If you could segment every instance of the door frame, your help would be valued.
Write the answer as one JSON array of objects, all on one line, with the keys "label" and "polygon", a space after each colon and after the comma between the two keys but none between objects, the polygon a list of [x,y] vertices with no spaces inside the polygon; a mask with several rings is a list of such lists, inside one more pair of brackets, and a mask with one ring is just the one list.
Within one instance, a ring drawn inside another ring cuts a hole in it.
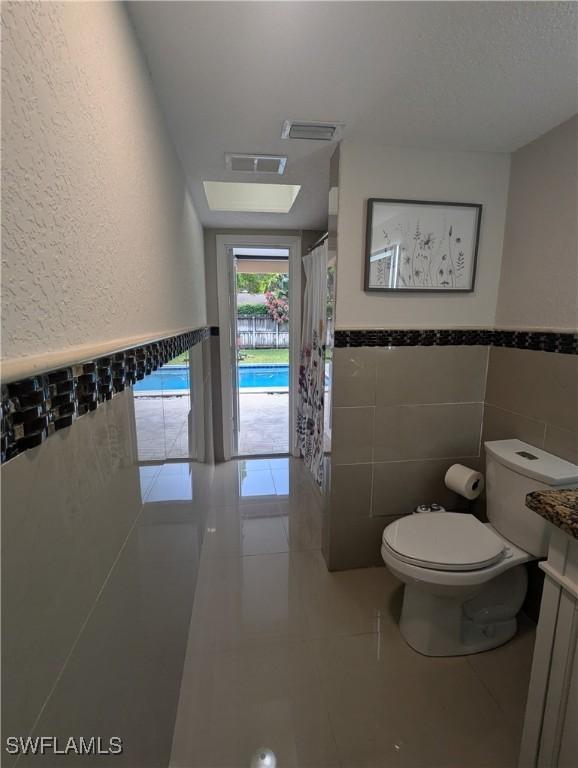
[{"label": "door frame", "polygon": [[290,337],[289,358],[290,385],[289,390],[289,454],[299,456],[296,438],[297,395],[301,336],[301,237],[297,235],[249,235],[240,233],[216,235],[218,311],[219,321],[223,447],[224,459],[229,461],[234,455],[233,408],[232,401],[233,383],[231,373],[231,355],[230,332],[232,320],[230,310],[229,289],[229,249],[235,247],[264,247],[287,248],[289,252],[289,333]]}]

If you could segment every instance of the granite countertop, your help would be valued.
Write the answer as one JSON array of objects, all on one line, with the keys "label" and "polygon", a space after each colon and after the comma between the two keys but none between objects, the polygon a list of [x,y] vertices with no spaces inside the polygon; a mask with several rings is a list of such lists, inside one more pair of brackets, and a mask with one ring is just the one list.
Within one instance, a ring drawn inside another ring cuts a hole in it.
[{"label": "granite countertop", "polygon": [[578,490],[560,489],[562,490],[535,491],[526,495],[526,505],[531,509],[573,537],[578,538]]}]

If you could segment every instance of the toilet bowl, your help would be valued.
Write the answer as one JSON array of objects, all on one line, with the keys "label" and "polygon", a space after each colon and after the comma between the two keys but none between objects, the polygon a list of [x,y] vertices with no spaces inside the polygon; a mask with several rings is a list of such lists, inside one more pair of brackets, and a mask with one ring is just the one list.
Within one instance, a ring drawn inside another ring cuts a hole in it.
[{"label": "toilet bowl", "polygon": [[527,575],[523,564],[534,558],[501,536],[488,524],[482,524],[473,515],[454,513],[432,513],[427,515],[414,515],[398,520],[386,528],[383,535],[381,554],[390,571],[405,584],[404,597],[399,629],[410,646],[426,656],[451,656],[480,652],[507,642],[517,631],[516,617],[523,603],[527,586]]},{"label": "toilet bowl", "polygon": [[546,556],[551,524],[525,506],[525,495],[531,491],[555,487],[575,487],[578,483],[578,467],[517,440],[486,442],[487,515],[490,523],[483,523],[471,514],[440,512],[410,515],[394,521],[383,532],[381,552],[386,567],[405,584],[400,624],[401,634],[412,648],[427,656],[453,656],[481,652],[505,643],[515,635],[517,628],[517,615],[523,603],[527,588],[527,575],[524,563]]}]

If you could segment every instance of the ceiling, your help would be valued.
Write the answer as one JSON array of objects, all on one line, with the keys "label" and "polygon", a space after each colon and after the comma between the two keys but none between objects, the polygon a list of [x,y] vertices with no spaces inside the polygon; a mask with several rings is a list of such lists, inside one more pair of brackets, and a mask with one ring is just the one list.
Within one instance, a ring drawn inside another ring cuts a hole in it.
[{"label": "ceiling", "polygon": [[[315,228],[327,226],[328,161],[335,147],[332,143],[279,138],[284,119],[345,121],[344,136],[382,145],[511,152],[577,112],[578,59],[577,54],[578,5],[572,2],[174,2],[129,2],[129,11],[139,37],[184,168],[195,206],[205,227]],[[290,214],[210,212],[206,203],[202,180],[279,182],[303,185]],[[225,169],[225,152],[288,155],[285,175],[235,173]]]}]

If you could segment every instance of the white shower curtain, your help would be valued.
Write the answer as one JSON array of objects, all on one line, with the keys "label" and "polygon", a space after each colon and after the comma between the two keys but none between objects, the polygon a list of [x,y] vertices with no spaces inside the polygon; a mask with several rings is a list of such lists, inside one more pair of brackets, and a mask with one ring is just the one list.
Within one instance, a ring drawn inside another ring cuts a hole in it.
[{"label": "white shower curtain", "polygon": [[325,345],[326,341],[327,285],[327,239],[302,259],[306,280],[304,296],[302,333],[297,414],[297,443],[304,460],[317,483],[321,486],[323,482],[324,424]]}]

